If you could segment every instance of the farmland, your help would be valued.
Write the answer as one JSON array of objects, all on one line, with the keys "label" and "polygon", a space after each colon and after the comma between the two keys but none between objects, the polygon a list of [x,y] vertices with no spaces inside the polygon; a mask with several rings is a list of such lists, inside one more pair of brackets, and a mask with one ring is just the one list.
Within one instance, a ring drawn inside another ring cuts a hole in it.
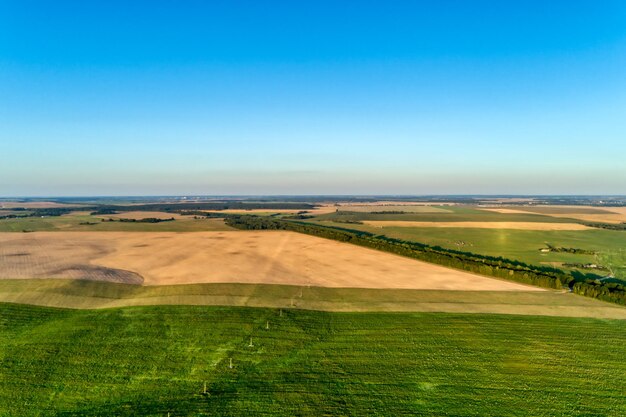
[{"label": "farmland", "polygon": [[[556,207],[534,207],[524,211],[526,207],[511,209],[484,209],[466,206],[441,206],[447,212],[429,213],[408,212],[404,213],[381,214],[347,211],[321,214],[305,221],[366,231],[399,239],[492,256],[498,256],[538,265],[551,265],[568,269],[566,264],[598,264],[608,267],[617,279],[626,280],[626,232],[587,227],[575,216],[610,216],[601,218],[607,220],[620,216],[622,208]],[[595,254],[552,252],[540,252],[548,245],[556,247],[578,248]],[[607,271],[595,271],[606,276]]]},{"label": "farmland", "polygon": [[[161,211],[163,205],[145,204],[91,212],[82,209],[60,215],[0,219],[0,308],[0,409],[7,415],[129,415],[186,416],[219,415],[427,415],[473,416],[532,415],[623,415],[626,411],[623,389],[626,384],[626,307],[571,293],[566,289],[539,288],[497,276],[478,275],[456,265],[454,269],[366,247],[295,231],[240,229],[233,215],[254,222],[321,225],[358,230],[397,239],[541,265],[559,266],[595,262],[610,266],[622,277],[624,232],[588,227],[575,217],[558,217],[554,213],[500,212],[459,204],[449,205],[345,202],[321,205],[305,210],[279,208],[226,208],[222,210]],[[587,208],[582,215],[605,215]]]},{"label": "farmland", "polygon": [[158,415],[162,416],[201,415],[395,415],[514,416],[595,415],[618,416],[626,413],[623,389],[626,384],[626,321],[548,317],[419,313],[329,313],[271,309],[168,306],[99,310],[64,310],[5,304],[0,305],[0,408],[8,415]]}]

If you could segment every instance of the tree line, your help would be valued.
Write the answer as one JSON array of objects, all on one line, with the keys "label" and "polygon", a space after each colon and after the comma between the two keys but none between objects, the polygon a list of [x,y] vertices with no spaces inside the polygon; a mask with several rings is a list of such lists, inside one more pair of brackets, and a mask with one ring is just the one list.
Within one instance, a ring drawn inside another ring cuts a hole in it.
[{"label": "tree line", "polygon": [[549,244],[545,244],[547,245],[547,249],[551,252],[566,253],[579,254],[594,255],[597,253],[596,251],[578,248],[556,247],[553,246]]},{"label": "tree line", "polygon": [[225,223],[234,228],[249,230],[287,230],[350,243],[409,257],[420,260],[470,272],[542,287],[556,289],[567,288],[578,294],[626,305],[626,288],[620,284],[599,282],[599,275],[576,272],[569,272],[553,267],[533,265],[501,257],[482,255],[397,239],[364,231],[293,221],[289,221],[249,215],[232,215],[225,218]]},{"label": "tree line", "polygon": [[164,222],[175,221],[175,217],[167,218],[155,218],[151,217],[149,218],[136,219],[130,218],[121,218],[115,219],[111,218],[107,219],[109,220],[101,219],[102,222],[106,221],[111,222],[117,221],[119,222],[142,223],[157,223]]},{"label": "tree line", "polygon": [[611,223],[591,222],[584,222],[580,223],[582,224],[589,227],[598,228],[609,230],[611,230],[626,231],[626,223],[622,222],[623,223]]}]

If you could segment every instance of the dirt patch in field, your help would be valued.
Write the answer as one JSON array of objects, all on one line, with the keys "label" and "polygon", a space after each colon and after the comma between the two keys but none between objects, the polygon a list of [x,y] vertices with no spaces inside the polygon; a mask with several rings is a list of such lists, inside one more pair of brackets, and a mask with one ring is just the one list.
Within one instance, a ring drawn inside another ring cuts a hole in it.
[{"label": "dirt patch in field", "polygon": [[575,219],[592,222],[617,223],[626,222],[626,207],[591,207],[569,206],[548,206],[544,207],[530,207],[508,208],[480,208],[483,210],[501,213],[534,214],[539,214],[554,217]]},{"label": "dirt patch in field", "polygon": [[[203,283],[255,283],[329,287],[366,288],[389,288],[500,291],[541,291],[541,289],[512,282],[480,276],[353,245],[291,232],[273,231],[227,231],[184,233],[158,232],[145,233],[127,232],[68,232],[13,234],[0,234],[0,276],[8,278],[46,278],[56,274],[61,278],[74,277],[83,265],[82,275],[97,274],[93,267],[101,267],[117,271],[129,271],[143,277],[143,285],[153,285]],[[6,255],[28,252],[29,256],[10,257]]]},{"label": "dirt patch in field", "polygon": [[588,230],[592,228],[579,224],[573,223],[551,223],[529,222],[431,222],[409,221],[364,221],[365,224],[372,226],[381,228],[386,227],[423,227],[446,228],[472,228],[495,229],[539,230],[543,231],[558,230]]},{"label": "dirt patch in field", "polygon": [[107,243],[87,236],[83,238],[72,234],[62,233],[55,239],[56,234],[36,233],[18,234],[0,233],[0,276],[4,278],[60,278],[115,282],[135,284],[141,284],[143,280],[140,275],[126,270],[91,264],[90,260],[104,255],[114,249]]}]

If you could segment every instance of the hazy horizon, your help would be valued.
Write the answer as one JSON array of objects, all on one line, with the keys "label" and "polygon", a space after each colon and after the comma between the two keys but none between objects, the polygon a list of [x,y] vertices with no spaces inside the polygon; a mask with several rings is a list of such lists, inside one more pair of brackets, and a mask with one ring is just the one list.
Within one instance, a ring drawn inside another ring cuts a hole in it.
[{"label": "hazy horizon", "polygon": [[521,198],[578,198],[589,199],[596,198],[619,199],[626,198],[626,194],[152,194],[140,194],[132,195],[128,194],[110,195],[86,195],[24,195],[0,196],[0,201],[25,199],[40,200],[48,199],[53,200],[74,199],[78,200],[97,199],[151,199],[155,198],[164,199],[221,199],[247,199],[262,198],[277,199],[283,197],[292,199],[297,198],[360,198],[366,199],[381,198],[414,199],[443,198],[475,198],[480,199]]},{"label": "hazy horizon", "polygon": [[0,4],[0,196],[289,195],[626,195],[626,3],[617,1],[525,2],[524,7],[498,2],[378,2],[316,3],[190,2],[183,6],[160,2],[60,2],[28,4],[11,1]]}]

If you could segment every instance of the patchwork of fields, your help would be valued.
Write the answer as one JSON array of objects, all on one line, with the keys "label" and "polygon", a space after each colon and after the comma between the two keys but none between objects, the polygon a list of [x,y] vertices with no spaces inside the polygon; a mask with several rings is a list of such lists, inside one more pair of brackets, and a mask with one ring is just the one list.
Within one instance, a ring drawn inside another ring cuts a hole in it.
[{"label": "patchwork of fields", "polygon": [[[325,225],[365,231],[398,239],[491,256],[498,256],[531,264],[552,266],[587,273],[591,272],[618,281],[626,282],[626,231],[592,228],[580,223],[593,217],[614,222],[626,221],[623,207],[598,208],[549,206],[543,207],[514,206],[515,208],[488,208],[456,205],[452,206],[440,206],[447,212],[386,212],[382,206],[375,207],[374,212],[338,211],[318,215],[304,220]],[[574,249],[579,251],[543,251],[550,246],[558,248]],[[600,269],[585,269],[580,267],[586,264],[600,266]]]},{"label": "patchwork of fields", "polygon": [[[83,211],[60,216],[1,219],[0,232],[0,414],[32,416],[237,415],[414,415],[484,416],[625,415],[626,357],[626,307],[561,291],[548,290],[459,271],[337,241],[284,231],[239,231],[225,225],[223,219],[150,211],[125,211],[117,214],[93,215]],[[305,221],[366,231],[400,239],[557,267],[595,263],[609,266],[616,279],[626,277],[625,232],[587,228],[571,207],[566,218],[559,212],[499,212],[459,205],[402,204],[388,202],[321,206],[305,213]],[[243,209],[243,213],[284,218],[303,216],[299,209]],[[579,209],[581,216],[605,216],[601,213]],[[175,221],[147,223],[142,218],[171,219]]]}]

